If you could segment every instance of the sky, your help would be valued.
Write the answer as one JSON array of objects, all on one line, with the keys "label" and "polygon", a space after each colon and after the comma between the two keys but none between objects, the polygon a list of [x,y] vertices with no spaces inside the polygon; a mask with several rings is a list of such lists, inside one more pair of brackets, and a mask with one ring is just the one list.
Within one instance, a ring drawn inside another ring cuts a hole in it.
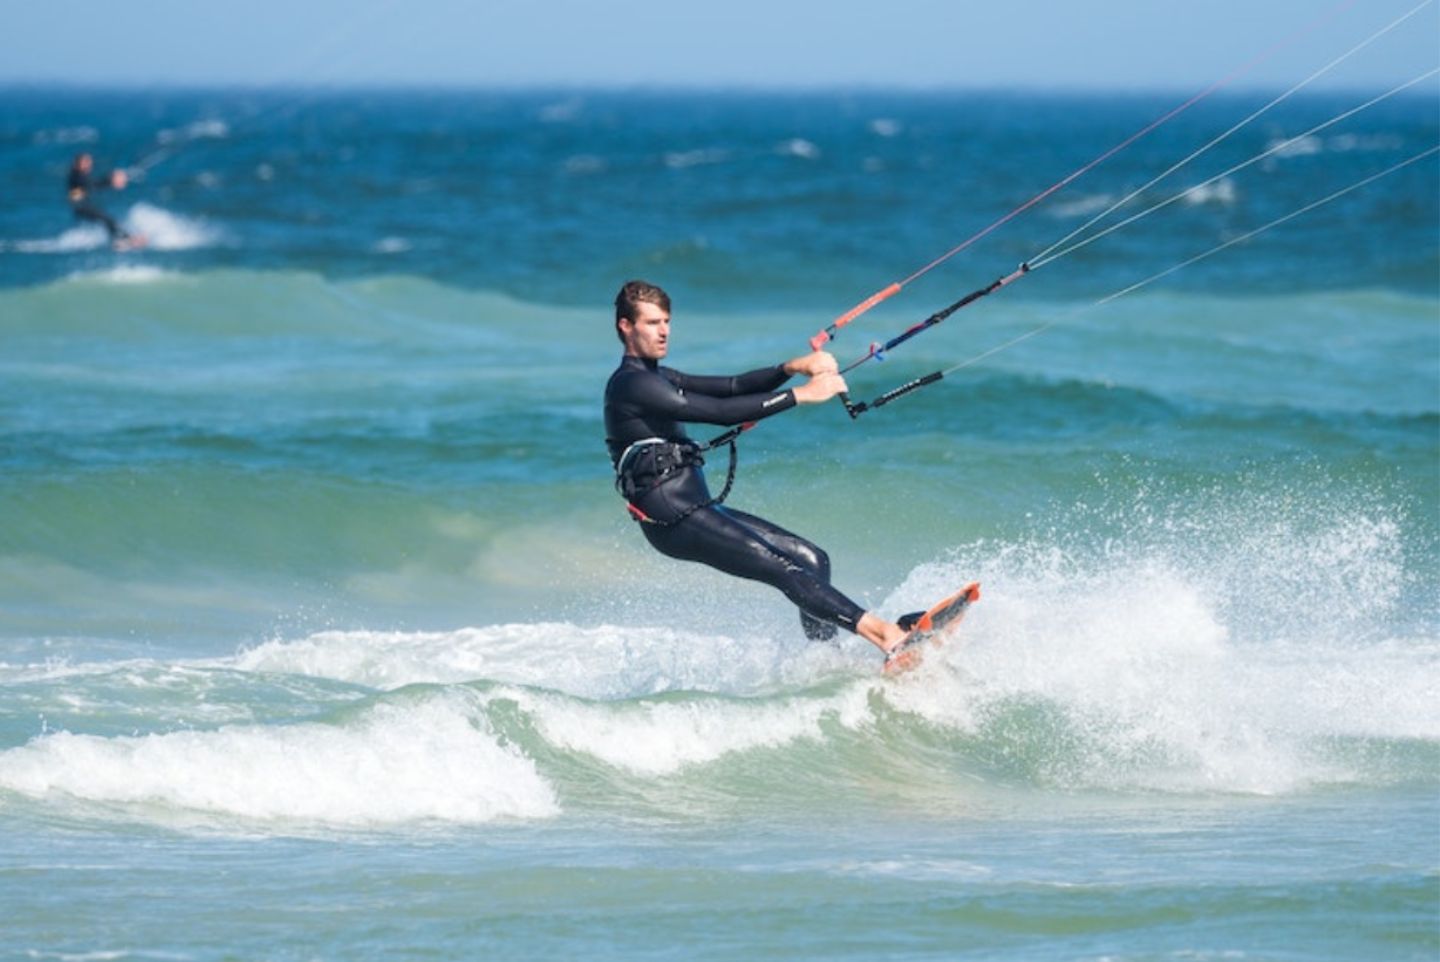
[{"label": "sky", "polygon": [[475,87],[604,86],[799,88],[852,87],[1079,89],[1173,89],[1207,84],[1264,55],[1236,87],[1288,87],[1419,6],[1418,13],[1317,83],[1316,87],[1387,88],[1440,65],[1440,0],[959,0],[346,0],[0,0],[0,83],[106,85],[434,85]]}]

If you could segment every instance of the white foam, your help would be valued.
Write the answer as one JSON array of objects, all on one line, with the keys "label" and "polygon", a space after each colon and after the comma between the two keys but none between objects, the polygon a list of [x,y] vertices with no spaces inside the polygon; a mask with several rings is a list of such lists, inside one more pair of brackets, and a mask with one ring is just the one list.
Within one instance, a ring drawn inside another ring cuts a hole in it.
[{"label": "white foam", "polygon": [[580,154],[566,158],[563,167],[565,173],[572,175],[582,175],[598,173],[607,169],[607,162],[603,157],[593,154]]},{"label": "white foam", "polygon": [[[1374,621],[1393,595],[1395,532],[1383,521],[1344,516],[1305,536],[1271,516],[1278,529],[1229,530],[1190,559],[1178,546],[1114,541],[1101,556],[1069,553],[1055,545],[979,549],[971,556],[917,569],[897,595],[930,598],[977,573],[985,583],[982,603],[971,613],[957,643],[932,654],[914,678],[906,678],[886,695],[899,707],[948,728],[982,737],[1004,718],[1038,711],[1053,718],[1053,730],[1031,719],[1021,726],[1040,776],[1073,787],[1282,794],[1332,782],[1365,781],[1371,773],[1334,746],[1349,739],[1440,740],[1440,645],[1433,639],[1360,639],[1340,609],[1351,605]],[[1281,573],[1255,569],[1260,564],[1289,565],[1278,588],[1268,581]],[[1343,584],[1356,570],[1370,571],[1373,584]],[[1229,566],[1201,560],[1229,554]]]},{"label": "white foam", "polygon": [[37,144],[45,144],[74,145],[94,143],[99,140],[99,133],[96,128],[86,125],[41,130],[34,134],[33,141]]},{"label": "white foam", "polygon": [[247,726],[114,738],[58,733],[42,736],[21,747],[0,752],[0,788],[45,800],[71,799],[131,807],[138,816],[161,819],[183,813],[269,821],[295,821],[345,827],[370,827],[423,820],[481,824],[499,818],[544,818],[559,812],[554,793],[528,758],[503,743],[465,700],[452,693],[418,702],[381,704],[346,722]]},{"label": "white foam", "polygon": [[375,252],[380,253],[392,254],[408,252],[413,246],[411,242],[403,237],[387,236],[377,241],[373,248]]},{"label": "white foam", "polygon": [[825,646],[810,646],[800,658],[773,639],[606,625],[587,627],[558,623],[497,625],[446,632],[330,631],[295,640],[274,640],[239,654],[232,664],[241,670],[303,674],[388,690],[416,683],[445,684],[484,680],[543,688],[589,698],[628,698],[675,690],[745,692],[782,684],[802,683],[846,664],[842,651]]},{"label": "white foam", "polygon": [[1275,138],[1267,143],[1266,150],[1269,156],[1276,158],[1286,158],[1318,155],[1323,152],[1325,148],[1324,141],[1319,137],[1312,135],[1296,138]]},{"label": "white foam", "polygon": [[134,205],[126,215],[123,223],[128,232],[145,236],[148,249],[164,251],[185,250],[214,246],[223,240],[223,232],[203,221],[182,216],[143,202]]},{"label": "white foam", "polygon": [[780,747],[800,739],[823,740],[822,721],[828,717],[850,729],[873,720],[867,697],[871,682],[852,685],[836,695],[755,701],[704,698],[681,701],[648,700],[620,705],[588,703],[523,693],[515,696],[521,708],[532,714],[543,737],[552,744],[570,751],[585,753],[611,765],[641,775],[666,775],[690,766],[712,762],[724,756],[756,749]]},{"label": "white foam", "polygon": [[1214,204],[1225,206],[1233,205],[1238,195],[1234,181],[1229,178],[1223,178],[1213,183],[1201,184],[1183,193],[1184,202],[1189,205]]},{"label": "white foam", "polygon": [[217,118],[192,122],[181,128],[161,130],[156,136],[157,141],[163,144],[172,144],[203,139],[223,139],[228,138],[230,131],[228,124]]},{"label": "white foam", "polygon": [[813,160],[819,158],[821,152],[818,146],[812,142],[802,138],[791,138],[777,145],[776,152],[784,156],[790,156],[808,160]]},{"label": "white foam", "polygon": [[666,167],[673,169],[682,169],[695,166],[719,164],[728,159],[729,151],[719,148],[710,148],[681,151],[670,151],[663,154],[662,160]]},{"label": "white foam", "polygon": [[1115,197],[1107,192],[1082,196],[1067,200],[1055,202],[1047,207],[1047,215],[1055,219],[1069,219],[1092,215],[1105,209],[1115,202]]},{"label": "white foam", "polygon": [[[224,241],[224,232],[203,221],[179,215],[141,201],[130,208],[120,220],[127,233],[145,236],[148,249],[163,251],[185,250],[213,246]],[[0,249],[29,254],[66,254],[110,248],[108,233],[100,225],[86,223],[68,228],[55,237],[18,240],[0,243]]]},{"label": "white foam", "polygon": [[108,236],[104,228],[98,225],[85,224],[69,228],[53,238],[25,239],[8,242],[7,247],[15,252],[37,254],[66,253],[97,249],[109,246]]},{"label": "white foam", "polygon": [[1404,138],[1393,134],[1376,134],[1365,136],[1353,134],[1339,134],[1328,138],[1325,149],[1340,153],[1351,152],[1383,152],[1398,151],[1404,147]]}]

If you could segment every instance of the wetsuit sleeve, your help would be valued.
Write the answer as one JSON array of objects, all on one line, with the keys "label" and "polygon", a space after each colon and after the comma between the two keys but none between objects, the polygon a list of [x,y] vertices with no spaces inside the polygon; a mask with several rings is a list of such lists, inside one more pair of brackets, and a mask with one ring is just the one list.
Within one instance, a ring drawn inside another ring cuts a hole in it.
[{"label": "wetsuit sleeve", "polygon": [[83,193],[88,193],[112,187],[113,172],[102,177],[72,173],[67,178],[67,191],[79,191]]},{"label": "wetsuit sleeve", "polygon": [[685,374],[668,368],[664,369],[667,377],[684,391],[703,394],[716,398],[723,398],[774,391],[790,378],[781,365],[776,365],[733,376],[700,376]]},{"label": "wetsuit sleeve", "polygon": [[714,380],[728,383],[750,375],[742,375],[737,378],[694,378],[684,375],[677,381],[670,378],[679,372],[666,371],[666,376],[636,379],[634,400],[644,408],[683,422],[733,425],[762,419],[795,407],[797,403],[792,390],[775,391],[767,390],[730,396],[715,396],[701,392],[689,385]]}]

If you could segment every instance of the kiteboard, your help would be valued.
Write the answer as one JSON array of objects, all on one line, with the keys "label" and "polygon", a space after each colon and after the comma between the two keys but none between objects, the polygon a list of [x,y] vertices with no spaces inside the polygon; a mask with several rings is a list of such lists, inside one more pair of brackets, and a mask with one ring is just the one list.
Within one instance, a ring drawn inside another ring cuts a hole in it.
[{"label": "kiteboard", "polygon": [[145,248],[148,244],[148,239],[145,235],[139,234],[131,234],[126,237],[114,241],[112,245],[113,249],[118,252],[126,252]]},{"label": "kiteboard", "polygon": [[887,655],[883,669],[885,674],[896,674],[911,670],[920,664],[926,643],[938,647],[957,629],[970,605],[980,599],[979,582],[973,582],[936,604],[916,618],[907,636]]}]

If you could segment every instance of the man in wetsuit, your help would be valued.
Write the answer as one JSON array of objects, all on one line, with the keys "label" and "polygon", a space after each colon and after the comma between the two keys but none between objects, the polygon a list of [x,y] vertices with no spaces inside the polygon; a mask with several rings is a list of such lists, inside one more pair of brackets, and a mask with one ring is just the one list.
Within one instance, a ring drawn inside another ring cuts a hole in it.
[{"label": "man in wetsuit", "polygon": [[[799,405],[825,402],[847,389],[832,355],[817,351],[771,367],[729,377],[693,376],[658,365],[668,352],[670,301],[664,290],[640,280],[625,283],[616,299],[616,330],[626,352],[606,387],[604,411],[608,449],[616,471],[616,483],[650,544],[668,557],[705,563],[725,573],[775,586],[799,607],[807,637],[832,638],[836,625],[861,635],[888,654],[906,637],[905,629],[866,611],[831,585],[829,557],[816,545],[761,518],[719,505],[707,488],[696,443],[687,437],[681,422],[736,425],[769,417]],[[809,376],[808,382],[784,391],[781,386],[794,375]]]},{"label": "man in wetsuit", "polygon": [[110,215],[91,202],[90,196],[93,191],[107,188],[124,189],[128,182],[125,171],[118,169],[103,177],[96,176],[93,172],[93,156],[82,152],[74,158],[67,177],[67,195],[75,217],[79,220],[97,222],[103,225],[107,231],[112,246],[123,247],[132,238]]}]

